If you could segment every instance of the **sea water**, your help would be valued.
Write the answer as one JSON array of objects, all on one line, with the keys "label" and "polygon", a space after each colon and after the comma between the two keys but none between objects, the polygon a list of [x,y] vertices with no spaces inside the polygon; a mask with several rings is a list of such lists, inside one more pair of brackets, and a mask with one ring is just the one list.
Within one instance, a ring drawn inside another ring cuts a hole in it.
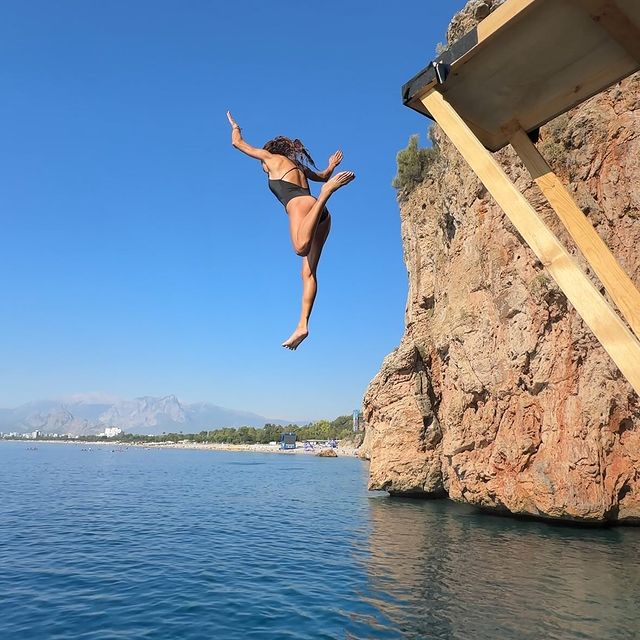
[{"label": "sea water", "polygon": [[367,465],[357,459],[173,449],[120,448],[112,446],[2,442],[0,448],[0,639],[236,639],[407,638],[474,640],[492,639],[628,639],[640,637],[640,529],[586,529],[490,516],[451,503],[393,499],[366,491]]}]

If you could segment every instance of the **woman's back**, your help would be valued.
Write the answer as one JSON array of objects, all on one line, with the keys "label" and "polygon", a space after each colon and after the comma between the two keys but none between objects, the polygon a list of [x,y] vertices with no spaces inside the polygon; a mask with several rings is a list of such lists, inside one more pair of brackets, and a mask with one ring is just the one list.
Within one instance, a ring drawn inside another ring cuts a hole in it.
[{"label": "woman's back", "polygon": [[[303,169],[284,156],[280,156],[285,160],[287,160],[290,166],[282,173],[278,170],[269,173],[269,177],[268,184],[269,188],[285,208],[291,199],[298,197],[310,195],[310,190]],[[277,178],[272,178],[273,173],[281,176]],[[283,169],[282,165],[279,169]]]},{"label": "woman's back", "polygon": [[[274,154],[265,164],[265,169],[269,177],[269,182],[277,182],[282,181],[292,183],[300,187],[307,189],[309,188],[308,182],[305,175],[303,167],[296,163],[286,156]],[[286,177],[286,180],[282,180]]]}]

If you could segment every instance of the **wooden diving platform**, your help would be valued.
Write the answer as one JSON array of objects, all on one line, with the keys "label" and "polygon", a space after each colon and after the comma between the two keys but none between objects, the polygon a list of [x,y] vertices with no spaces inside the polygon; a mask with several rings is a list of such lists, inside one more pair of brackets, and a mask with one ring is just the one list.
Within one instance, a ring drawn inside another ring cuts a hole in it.
[{"label": "wooden diving platform", "polygon": [[[534,145],[540,126],[640,69],[640,0],[508,0],[402,86],[403,104],[436,121],[455,145],[600,342],[639,396],[640,392],[640,293]],[[514,148],[618,308],[625,322],[596,288],[541,217],[512,182],[491,153],[509,144]]]},{"label": "wooden diving platform", "polygon": [[636,0],[508,0],[402,87],[403,100],[406,105],[428,116],[434,117],[420,100],[439,83],[437,68],[446,78],[439,88],[486,148],[494,152],[509,143],[514,119],[524,131],[530,132],[585,100],[640,69],[640,2]]}]

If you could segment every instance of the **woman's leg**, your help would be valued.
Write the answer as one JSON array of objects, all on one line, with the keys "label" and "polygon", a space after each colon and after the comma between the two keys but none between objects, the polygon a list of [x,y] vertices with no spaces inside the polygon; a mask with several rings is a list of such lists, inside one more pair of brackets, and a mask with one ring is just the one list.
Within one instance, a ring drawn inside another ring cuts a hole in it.
[{"label": "woman's leg", "polygon": [[345,171],[337,174],[324,184],[317,199],[309,209],[305,202],[299,203],[307,206],[293,206],[288,211],[290,222],[290,232],[295,252],[301,256],[307,256],[310,252],[318,223],[327,202],[331,195],[338,189],[347,184],[355,178],[355,173]]},{"label": "woman's leg", "polygon": [[331,218],[327,210],[327,218],[319,223],[308,254],[302,258],[302,282],[303,286],[300,321],[292,334],[282,346],[294,351],[308,335],[308,323],[317,292],[317,269],[322,249],[330,232]]}]

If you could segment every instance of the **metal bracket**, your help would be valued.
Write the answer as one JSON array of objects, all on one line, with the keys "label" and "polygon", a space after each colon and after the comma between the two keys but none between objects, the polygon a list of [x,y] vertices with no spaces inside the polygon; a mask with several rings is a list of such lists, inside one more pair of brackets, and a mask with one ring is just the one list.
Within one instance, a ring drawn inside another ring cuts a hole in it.
[{"label": "metal bracket", "polygon": [[450,69],[450,65],[440,61],[435,61],[430,64],[433,66],[438,84],[444,84],[449,74]]}]

